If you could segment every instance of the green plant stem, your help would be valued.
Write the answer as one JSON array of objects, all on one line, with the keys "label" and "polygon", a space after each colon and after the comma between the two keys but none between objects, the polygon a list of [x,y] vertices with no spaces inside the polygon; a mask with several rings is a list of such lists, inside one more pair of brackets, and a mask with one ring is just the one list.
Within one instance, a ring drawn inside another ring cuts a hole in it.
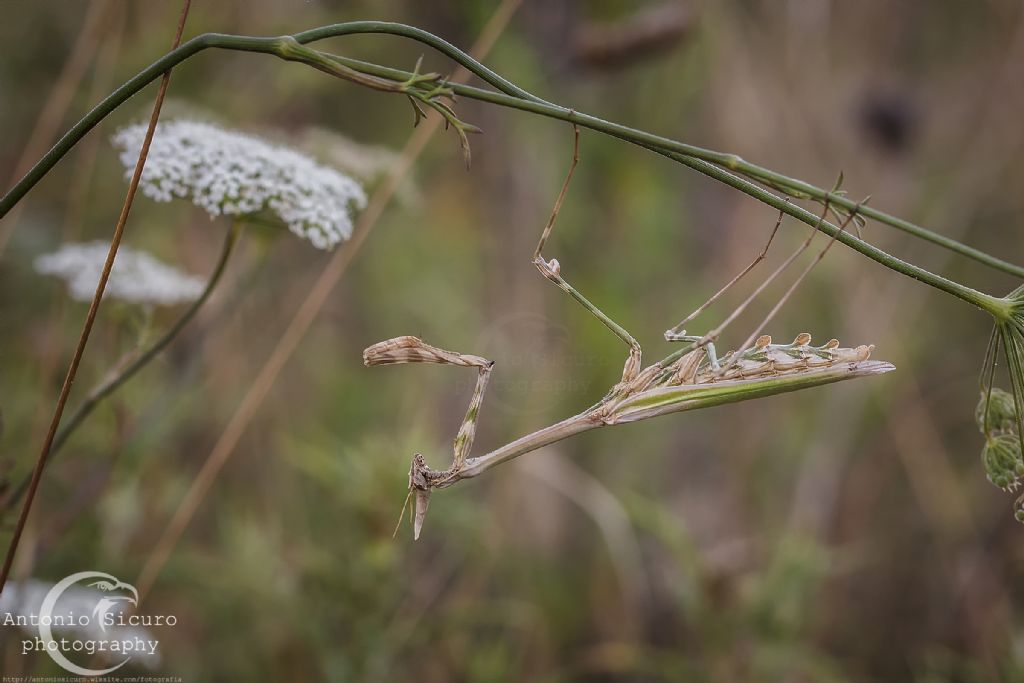
[{"label": "green plant stem", "polygon": [[[609,134],[662,155],[732,187],[823,232],[884,266],[958,297],[991,313],[1001,312],[1005,307],[1000,299],[935,274],[883,251],[835,225],[751,182],[724,169],[705,158],[679,150],[690,146],[612,123],[537,99],[524,91],[526,99],[516,95],[494,92],[463,85],[452,85],[455,94],[564,121]],[[929,240],[1004,271],[1024,276],[1024,269],[979,252],[973,255],[964,250],[975,251],[965,245],[921,228],[917,228],[938,238]],[[402,80],[410,73],[331,55],[335,59],[352,68],[384,77]],[[831,203],[857,210],[860,215],[875,217],[879,214],[842,196],[822,191]],[[709,153],[709,157],[720,153]]]},{"label": "green plant stem", "polygon": [[[602,121],[594,117],[584,117],[591,120],[574,122],[650,148],[656,147],[717,164],[797,196],[804,196],[849,210],[856,208],[857,203],[849,198],[749,162],[735,154],[718,152]],[[563,113],[570,111],[539,98],[512,83],[447,41],[416,27],[388,22],[351,22],[323,27],[295,34],[294,39],[303,44],[331,37],[360,33],[381,33],[402,36],[430,46],[464,67],[503,93],[560,109]],[[1013,264],[905,220],[870,207],[860,206],[858,213],[1018,277],[1024,277],[1024,267]],[[365,73],[404,81],[410,74],[399,70],[372,71],[366,68],[377,65],[347,60],[349,66]],[[480,100],[468,85],[455,88],[456,93]],[[608,124],[619,131],[603,130],[599,124]]]},{"label": "green plant stem", "polygon": [[[856,203],[845,197],[747,162],[737,155],[708,150],[610,122],[544,101],[517,87],[443,39],[414,27],[386,22],[351,22],[323,27],[284,37],[253,37],[211,33],[198,36],[165,55],[116,90],[79,121],[58,142],[0,201],[1,218],[93,127],[117,107],[165,71],[203,50],[210,48],[266,53],[291,61],[301,61],[323,70],[322,58],[326,57],[341,65],[364,74],[400,82],[408,81],[412,73],[321,53],[312,59],[295,50],[295,46],[331,37],[368,33],[383,33],[406,37],[433,47],[471,71],[501,92],[450,84],[457,95],[534,113],[602,132],[652,150],[729,185],[810,225],[817,225],[817,216],[730,172],[736,172],[783,191],[809,197],[852,211]],[[997,315],[1005,309],[1001,300],[940,276],[888,254],[844,232],[838,239],[848,246],[889,268],[942,290]],[[1024,267],[1012,264],[911,223],[867,207],[860,207],[859,213],[949,249],[1009,274],[1024,278]],[[822,221],[821,230],[831,235],[838,234],[838,227]]]},{"label": "green plant stem", "polygon": [[[200,295],[159,339],[128,363],[116,365],[102,382],[91,389],[85,398],[59,429],[50,448],[48,464],[76,430],[102,401],[111,395],[169,345],[192,319],[208,299],[219,282],[241,231],[241,223],[234,220],[226,236],[216,265],[204,289]],[[27,477],[3,502],[4,509],[12,508],[26,491],[31,480]]]}]

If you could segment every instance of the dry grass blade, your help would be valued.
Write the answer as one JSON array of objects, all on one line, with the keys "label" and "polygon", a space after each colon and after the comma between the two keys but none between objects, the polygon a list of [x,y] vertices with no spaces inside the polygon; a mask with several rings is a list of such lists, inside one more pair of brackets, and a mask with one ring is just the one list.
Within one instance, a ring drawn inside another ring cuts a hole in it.
[{"label": "dry grass blade", "polygon": [[[102,273],[88,311],[85,323],[62,387],[48,431],[36,463],[29,486],[0,575],[0,592],[6,583],[38,486],[80,363],[97,314],[140,180],[170,78],[170,70],[163,76],[153,109],[145,141],[142,147],[111,242]],[[185,0],[183,6],[172,47],[179,45],[192,0]]]},{"label": "dry grass blade", "polygon": [[[104,20],[108,14],[109,0],[93,0],[89,5],[80,33],[56,81],[15,166],[7,185],[12,185],[26,173],[54,137],[92,60],[92,56],[101,44],[99,32],[105,28]],[[16,227],[24,205],[19,205],[10,211],[0,229],[0,256],[3,253]]]}]

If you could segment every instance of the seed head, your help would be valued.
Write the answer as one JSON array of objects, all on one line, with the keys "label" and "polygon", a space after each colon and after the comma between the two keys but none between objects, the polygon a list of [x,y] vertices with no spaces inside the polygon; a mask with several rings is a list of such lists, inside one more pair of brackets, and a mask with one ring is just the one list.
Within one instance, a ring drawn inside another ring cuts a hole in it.
[{"label": "seed head", "polygon": [[998,435],[987,440],[982,452],[982,459],[989,481],[1003,490],[1012,491],[1019,485],[1019,479],[1024,473],[1024,462],[1022,458],[1019,439],[1012,435]]},{"label": "seed head", "polygon": [[976,408],[975,417],[978,427],[982,434],[1012,432],[1016,430],[1015,403],[1013,395],[1005,390],[993,387],[990,392],[983,390]]}]

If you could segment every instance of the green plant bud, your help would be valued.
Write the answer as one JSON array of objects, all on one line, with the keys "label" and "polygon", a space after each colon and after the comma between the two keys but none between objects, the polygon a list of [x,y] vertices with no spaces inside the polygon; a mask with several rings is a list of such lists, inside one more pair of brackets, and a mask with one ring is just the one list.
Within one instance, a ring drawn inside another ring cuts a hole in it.
[{"label": "green plant bud", "polygon": [[[982,391],[976,410],[975,416],[978,427],[982,434],[1005,432],[1016,432],[1016,412],[1014,398],[1011,393],[997,388],[992,388],[990,398],[986,391]],[[988,402],[988,432],[986,432],[986,402]]]},{"label": "green plant bud", "polygon": [[1003,434],[988,439],[982,452],[982,458],[989,481],[999,488],[1006,490],[1012,490],[1017,486],[1019,477],[1024,473],[1024,462],[1022,458],[1019,438],[1015,436]]}]

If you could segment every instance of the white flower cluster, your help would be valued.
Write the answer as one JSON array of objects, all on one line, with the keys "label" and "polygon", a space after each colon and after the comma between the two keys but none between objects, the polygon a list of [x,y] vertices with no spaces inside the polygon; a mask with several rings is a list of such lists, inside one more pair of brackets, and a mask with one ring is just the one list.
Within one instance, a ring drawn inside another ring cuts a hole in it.
[{"label": "white flower cluster", "polygon": [[[318,164],[305,155],[250,135],[226,130],[211,124],[188,120],[176,120],[157,124],[141,183],[144,194],[158,201],[169,201],[174,197],[189,198],[213,217],[223,214],[246,215],[268,210],[276,214],[292,232],[307,239],[317,248],[327,249],[350,237],[353,228],[349,209],[362,209],[366,203],[366,195],[358,181],[333,169]],[[121,129],[112,139],[129,178],[133,172],[147,128],[144,123]]]},{"label": "white flower cluster", "polygon": [[[312,155],[351,175],[363,184],[370,184],[385,177],[399,161],[401,154],[386,147],[361,143],[332,130],[314,127],[310,127],[296,133],[293,139],[296,148]],[[420,192],[411,173],[406,173],[396,189],[396,199],[403,204],[413,206],[418,205],[421,201]]]},{"label": "white flower cluster", "polygon": [[[167,265],[145,252],[133,250],[122,246],[118,251],[105,291],[105,295],[132,303],[145,304],[171,305],[194,300],[200,295],[205,285],[203,280]],[[33,265],[39,274],[58,276],[67,283],[73,299],[91,302],[110,246],[103,242],[65,244],[55,252],[38,257]]]}]

